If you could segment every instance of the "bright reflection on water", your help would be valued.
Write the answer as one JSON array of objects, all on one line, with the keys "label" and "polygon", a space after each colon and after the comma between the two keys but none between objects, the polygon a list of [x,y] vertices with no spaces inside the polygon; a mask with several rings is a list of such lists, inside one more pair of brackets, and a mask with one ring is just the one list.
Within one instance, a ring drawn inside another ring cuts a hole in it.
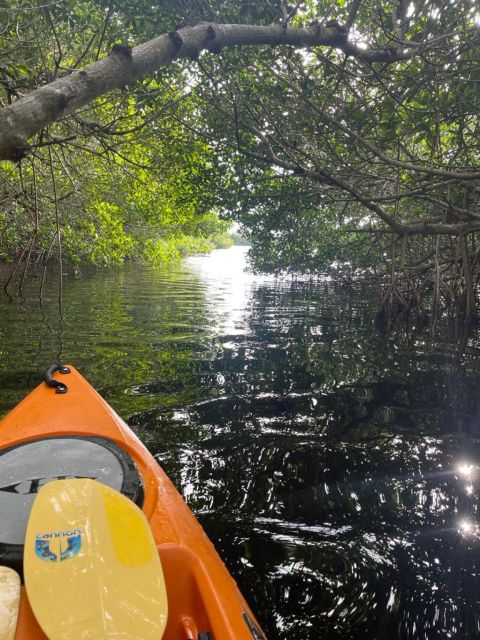
[{"label": "bright reflection on water", "polygon": [[65,320],[61,329],[56,310],[55,274],[51,274],[43,308],[37,302],[38,279],[25,285],[24,298],[0,298],[1,412],[11,407],[38,381],[38,374],[54,357],[61,344],[66,355],[130,423],[164,466],[202,522],[272,639],[290,640],[347,639],[435,639],[480,637],[480,516],[478,512],[480,449],[480,349],[476,332],[459,346],[446,329],[438,343],[411,330],[386,339],[375,331],[373,319],[380,294],[367,287],[350,288],[340,283],[278,280],[243,273],[244,249],[234,249],[191,259],[169,271],[135,266],[65,278]]},{"label": "bright reflection on water", "polygon": [[202,256],[192,257],[185,260],[185,267],[190,270],[195,277],[199,277],[203,285],[205,293],[205,300],[209,314],[216,319],[216,327],[219,333],[248,333],[248,309],[253,293],[256,284],[274,280],[265,276],[256,276],[245,271],[245,263],[246,247],[236,247],[229,250],[221,250],[213,252],[207,260]]}]

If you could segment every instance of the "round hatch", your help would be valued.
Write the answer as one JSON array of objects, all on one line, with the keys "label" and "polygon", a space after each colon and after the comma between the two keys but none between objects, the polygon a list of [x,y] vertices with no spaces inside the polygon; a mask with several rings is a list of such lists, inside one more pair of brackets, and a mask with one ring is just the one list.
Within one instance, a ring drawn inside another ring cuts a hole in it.
[{"label": "round hatch", "polygon": [[23,559],[23,546],[28,518],[36,495],[43,485],[53,480],[72,478],[89,478],[94,479],[122,493],[141,507],[144,495],[142,479],[134,462],[127,452],[110,440],[97,437],[62,436],[29,441],[4,450],[0,452],[0,563],[21,571]]}]

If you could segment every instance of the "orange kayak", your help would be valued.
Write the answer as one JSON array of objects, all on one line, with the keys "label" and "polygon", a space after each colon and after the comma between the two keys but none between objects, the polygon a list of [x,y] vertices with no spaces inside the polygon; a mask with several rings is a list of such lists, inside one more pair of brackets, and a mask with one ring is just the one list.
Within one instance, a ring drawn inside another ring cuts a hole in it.
[{"label": "orange kayak", "polygon": [[[92,478],[117,490],[135,502],[144,512],[153,534],[165,577],[168,602],[168,620],[163,640],[266,640],[263,632],[232,578],[200,525],[169,479],[152,456],[126,424],[73,367],[69,367],[69,373],[51,370],[46,383],[42,383],[11,411],[0,423],[0,565],[10,566],[22,574],[23,544],[29,514],[36,495],[42,486],[52,480],[71,478]],[[32,612],[23,586],[15,640],[42,640],[46,639]]]}]

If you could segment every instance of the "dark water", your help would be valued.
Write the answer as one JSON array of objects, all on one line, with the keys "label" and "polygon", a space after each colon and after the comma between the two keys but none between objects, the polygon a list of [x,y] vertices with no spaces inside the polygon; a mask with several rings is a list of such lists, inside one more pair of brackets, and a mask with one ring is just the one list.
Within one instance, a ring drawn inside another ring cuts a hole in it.
[{"label": "dark water", "polygon": [[37,298],[38,280],[26,283],[23,298],[0,298],[0,412],[7,412],[39,379],[39,374],[59,350],[86,375],[113,407],[126,418],[169,473],[211,537],[272,640],[480,638],[480,534],[477,524],[480,475],[476,466],[480,461],[480,347],[476,332],[462,342],[445,330],[440,340],[403,331],[387,339],[375,332],[373,319],[379,292],[362,286],[350,288],[327,281],[311,283],[256,279],[242,273],[243,249],[234,249],[192,259],[170,271],[133,267],[92,274],[65,276],[64,325],[59,326],[54,275],[50,273],[42,309]]}]

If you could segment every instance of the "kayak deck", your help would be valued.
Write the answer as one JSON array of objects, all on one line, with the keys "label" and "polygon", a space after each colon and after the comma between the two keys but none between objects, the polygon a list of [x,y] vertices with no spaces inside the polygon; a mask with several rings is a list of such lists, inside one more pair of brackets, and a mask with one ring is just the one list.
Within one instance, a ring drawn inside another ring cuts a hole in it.
[{"label": "kayak deck", "polygon": [[[169,611],[166,630],[162,637],[166,640],[194,640],[211,638],[215,640],[260,640],[265,639],[252,613],[207,536],[167,476],[149,452],[124,422],[73,367],[68,375],[56,374],[56,378],[67,384],[69,392],[60,394],[45,384],[41,384],[11,411],[0,423],[0,469],[2,462],[2,453],[20,445],[43,439],[68,438],[102,439],[110,442],[128,455],[134,463],[143,484],[143,511],[151,528],[165,577]],[[21,598],[16,640],[45,640],[45,636],[34,617],[23,587]],[[66,469],[64,476],[61,472],[46,478],[25,478],[26,485],[16,481],[2,489],[9,492],[8,499],[22,491],[27,495],[46,482],[75,474]]]}]

